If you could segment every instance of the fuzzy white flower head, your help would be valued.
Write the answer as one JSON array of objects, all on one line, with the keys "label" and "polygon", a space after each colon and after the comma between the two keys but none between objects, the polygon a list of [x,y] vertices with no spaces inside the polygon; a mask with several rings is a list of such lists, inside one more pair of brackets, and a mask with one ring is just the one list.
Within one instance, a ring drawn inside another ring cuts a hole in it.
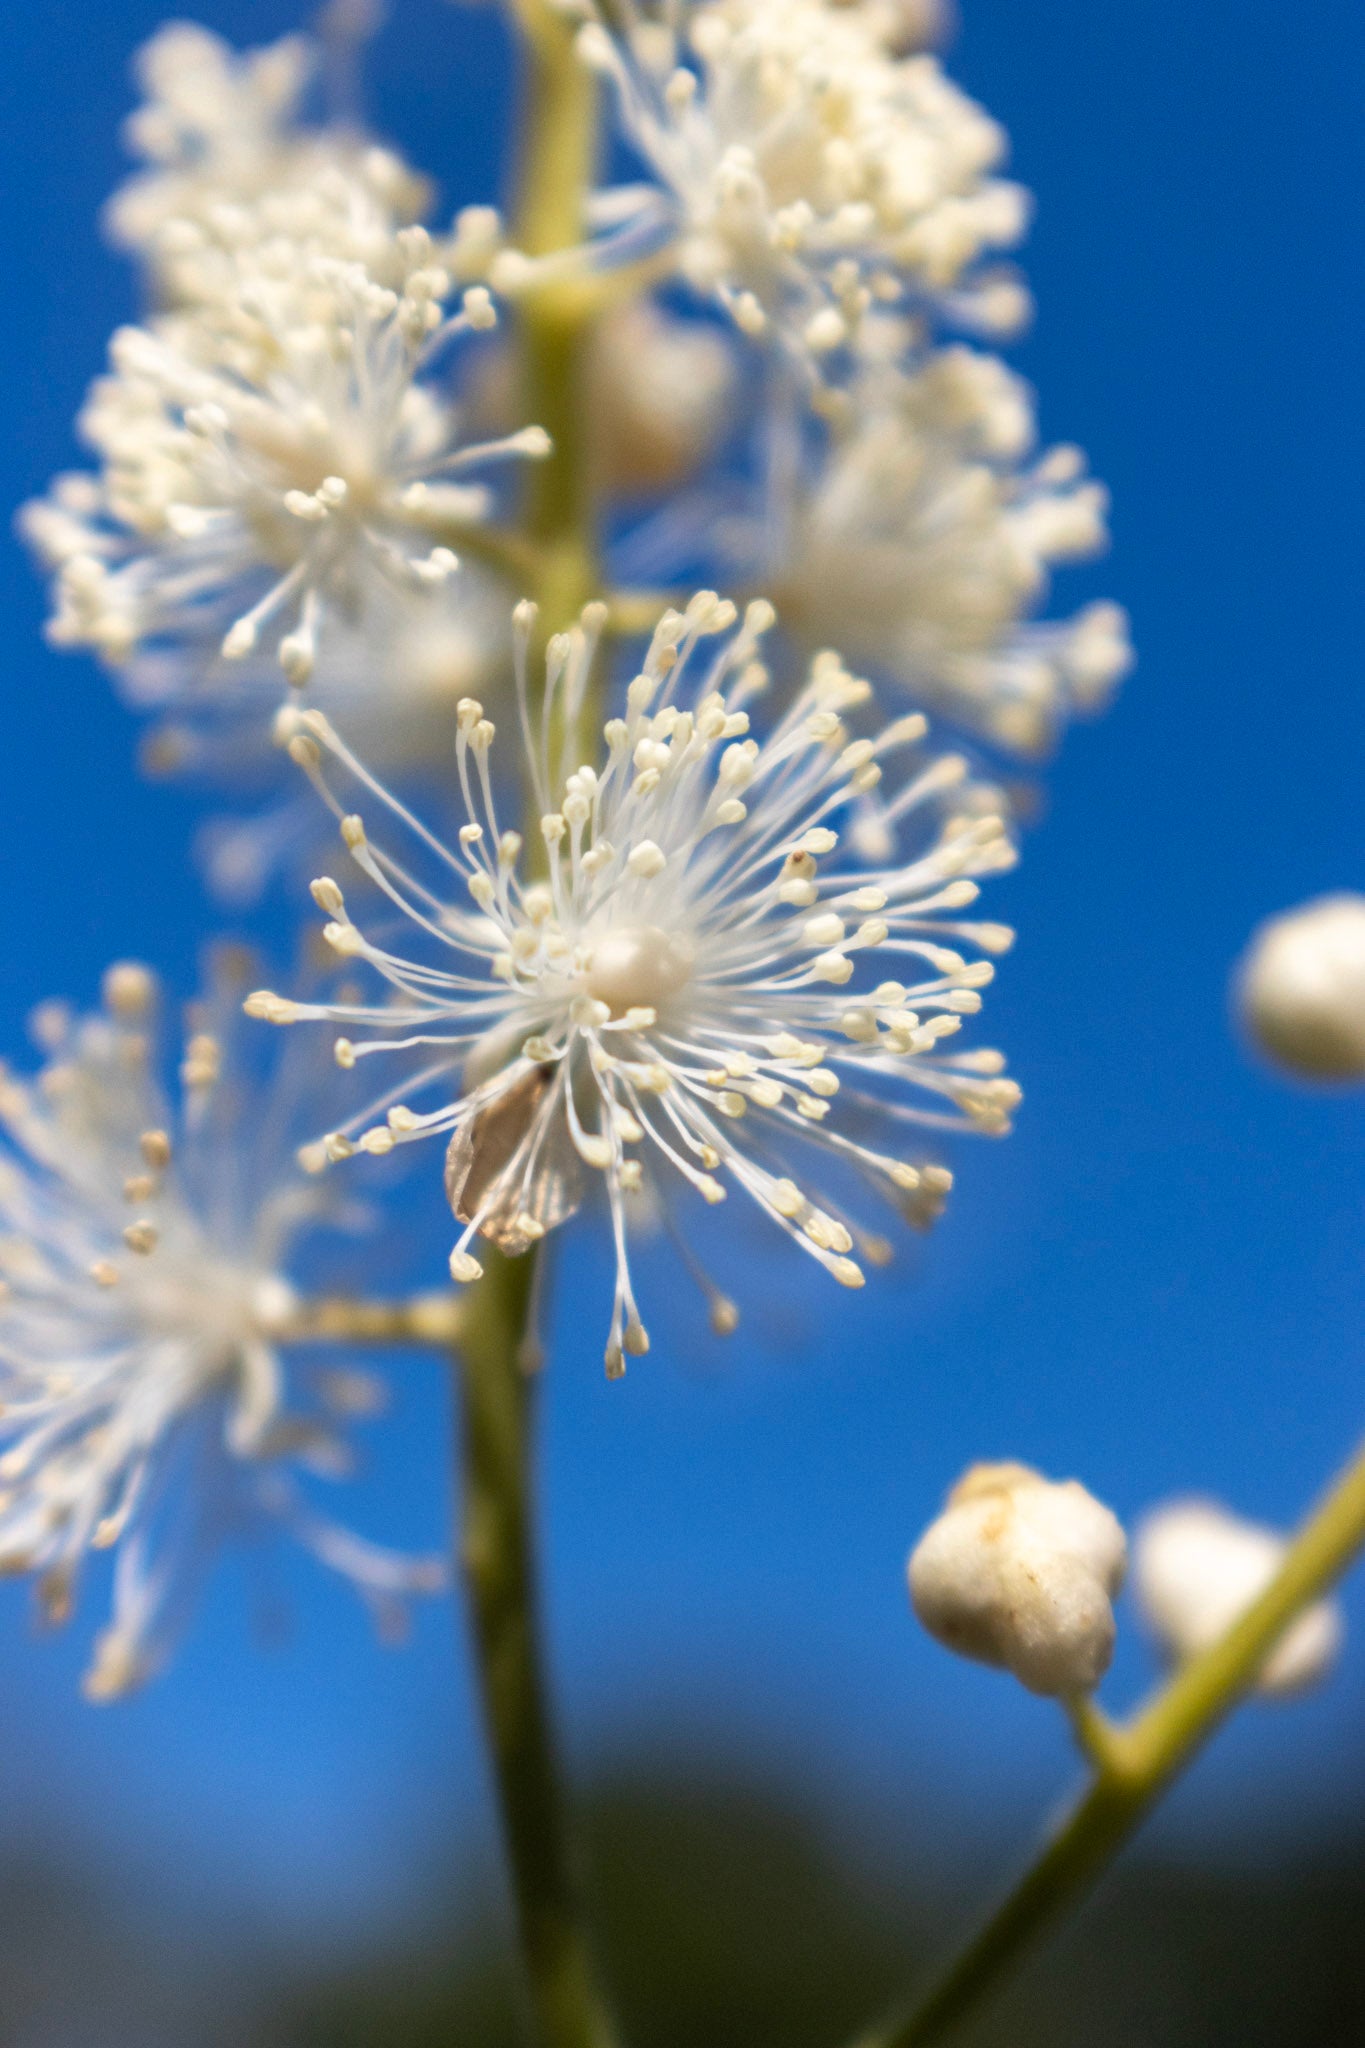
[{"label": "fuzzy white flower head", "polygon": [[[1238,1517],[1216,1501],[1197,1499],[1172,1501],[1150,1512],[1140,1524],[1135,1541],[1133,1590],[1166,1656],[1179,1663],[1208,1649],[1226,1633],[1273,1579],[1288,1545],[1274,1530]],[[1300,1614],[1280,1639],[1260,1670],[1256,1689],[1266,1695],[1292,1694],[1321,1681],[1335,1663],[1343,1632],[1341,1609],[1335,1600],[1323,1600]]]},{"label": "fuzzy white flower head", "polygon": [[1300,1078],[1322,1081],[1359,1081],[1365,1078],[1365,896],[1344,892],[1317,899],[1260,925],[1237,972],[1236,999],[1245,1027],[1260,1050],[1278,1065]]},{"label": "fuzzy white flower head", "polygon": [[319,43],[297,35],[240,55],[218,36],[193,22],[173,21],[162,27],[139,51],[135,70],[146,101],[129,119],[125,132],[129,149],[147,164],[111,198],[104,217],[112,239],[148,262],[161,305],[179,304],[204,296],[208,273],[193,260],[206,243],[241,240],[243,214],[264,206],[277,231],[307,221],[332,255],[364,260],[374,238],[424,214],[431,196],[427,182],[350,125],[307,126],[302,105],[325,60]]},{"label": "fuzzy white flower head", "polygon": [[103,1012],[83,1019],[52,1003],[35,1012],[34,1029],[49,1058],[35,1079],[0,1075],[0,1432],[0,1572],[35,1574],[47,1618],[65,1620],[88,1551],[117,1547],[112,1623],[100,1634],[85,1685],[91,1698],[113,1698],[155,1673],[173,1646],[211,1546],[230,1533],[280,1528],[350,1580],[386,1626],[397,1618],[406,1595],[441,1584],[439,1565],[378,1549],[319,1514],[300,1485],[300,1474],[340,1477],[349,1457],[337,1423],[361,1406],[368,1382],[342,1369],[318,1376],[319,1400],[302,1409],[289,1404],[279,1346],[296,1302],[281,1262],[294,1235],[320,1212],[315,1190],[269,1150],[279,1139],[280,1104],[246,1097],[227,1034],[240,999],[240,978],[225,972],[186,1042],[178,1107],[161,1093],[156,1060],[156,984],[146,968],[123,962],[106,975]]},{"label": "fuzzy white flower head", "polygon": [[864,360],[850,403],[822,430],[818,454],[776,466],[780,492],[761,533],[771,553],[759,570],[789,629],[807,646],[832,644],[921,703],[1013,752],[1038,753],[1072,711],[1096,711],[1131,663],[1126,617],[1116,604],[1094,603],[1069,620],[1036,620],[1053,567],[1098,553],[1106,544],[1107,493],[1085,474],[1081,452],[1066,446],[1034,456],[1034,416],[1029,388],[996,357],[956,344],[932,352],[908,371],[889,355]]},{"label": "fuzzy white flower head", "polygon": [[[334,1159],[437,1133],[449,1136],[445,1187],[462,1230],[451,1263],[457,1279],[477,1278],[476,1238],[518,1253],[575,1210],[587,1174],[601,1176],[617,1251],[617,1285],[606,1360],[612,1373],[648,1344],[629,1275],[626,1197],[648,1180],[664,1206],[720,1202],[737,1187],[845,1286],[864,1282],[855,1247],[878,1259],[890,1251],[787,1169],[791,1153],[870,1184],[916,1221],[939,1206],[949,1176],[909,1154],[935,1128],[1005,1129],[1018,1095],[997,1054],[945,1049],[995,970],[982,954],[1003,951],[1012,936],[999,925],[961,921],[982,876],[1013,864],[999,819],[975,809],[960,758],[912,756],[885,811],[914,849],[871,872],[840,856],[840,831],[899,754],[923,739],[923,718],[902,719],[875,739],[854,737],[845,722],[871,695],[830,653],[764,742],[750,735],[748,704],[767,682],[757,649],[772,608],[756,602],[737,630],[734,606],[707,592],[662,619],[597,765],[574,765],[576,732],[605,608],[589,607],[582,626],[550,641],[544,714],[529,705],[525,658],[535,610],[518,608],[519,665],[526,764],[541,810],[544,879],[523,880],[521,836],[500,828],[488,761],[495,728],[473,700],[459,711],[458,772],[468,817],[449,851],[386,795],[320,718],[304,712],[291,750],[336,805],[321,770],[324,751],[409,826],[415,852],[436,862],[432,886],[371,840],[359,816],[338,812],[353,859],[425,935],[437,958],[426,965],[374,944],[351,921],[335,880],[315,883],[330,942],[344,959],[367,960],[393,988],[389,1004],[355,1008],[295,1004],[259,991],[248,1008],[271,1022],[329,1018],[348,1027],[335,1050],[345,1067],[409,1044],[427,1049],[437,1108],[419,1113],[391,1092],[325,1142]],[[906,979],[884,978],[893,959]]]},{"label": "fuzzy white flower head", "polygon": [[[499,441],[461,445],[457,412],[428,372],[453,337],[494,324],[493,305],[481,287],[466,293],[459,314],[444,314],[447,275],[431,265],[426,230],[412,227],[395,238],[403,266],[402,291],[377,283],[362,267],[316,257],[307,268],[306,319],[295,280],[277,294],[262,276],[245,303],[271,339],[268,369],[185,345],[186,320],[120,330],[112,345],[113,373],[95,384],[81,420],[84,436],[104,460],[101,474],[60,477],[50,497],[24,508],[23,526],[36,551],[59,572],[50,635],[58,645],[90,645],[115,663],[152,644],[200,657],[219,647],[228,659],[246,658],[267,638],[291,682],[303,683],[311,673],[323,614],[333,605],[353,617],[375,579],[414,592],[445,580],[459,564],[441,532],[485,515],[487,488],[454,480],[472,467],[509,455],[537,458],[549,450],[543,430],[530,427]],[[188,332],[202,343],[211,330],[191,319]]]},{"label": "fuzzy white flower head", "polygon": [[1051,1482],[1022,1463],[973,1465],[952,1490],[944,1511],[921,1538],[908,1563],[909,1588],[916,1615],[935,1637],[957,1653],[1012,1672],[1031,1692],[1054,1697],[1085,1695],[1094,1689],[1111,1662],[1116,1632],[1111,1602],[1123,1582],[1127,1543],[1119,1521],[1077,1481]]},{"label": "fuzzy white flower head", "polygon": [[585,58],[613,76],[626,132],[669,196],[605,194],[599,208],[625,246],[669,230],[678,236],[680,271],[696,289],[717,295],[746,333],[775,335],[808,360],[841,346],[873,300],[897,300],[957,319],[1009,327],[1025,310],[1019,291],[979,274],[982,254],[1014,244],[1027,225],[1027,201],[1020,188],[993,175],[1007,144],[1000,127],[949,81],[931,54],[897,55],[889,45],[887,10],[818,0],[709,0],[660,15],[626,0],[610,10],[614,32],[595,19],[581,33]]}]

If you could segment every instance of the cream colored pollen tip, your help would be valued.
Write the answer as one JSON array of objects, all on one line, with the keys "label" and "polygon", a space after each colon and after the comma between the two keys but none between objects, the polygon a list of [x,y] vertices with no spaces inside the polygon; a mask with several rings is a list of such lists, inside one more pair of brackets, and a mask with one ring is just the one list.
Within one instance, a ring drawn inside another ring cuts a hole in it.
[{"label": "cream colored pollen tip", "polygon": [[943,1511],[912,1552],[907,1570],[911,1600],[918,1618],[934,1637],[957,1653],[1010,1672],[1035,1694],[1055,1698],[1092,1692],[1111,1662],[1116,1632],[1111,1602],[1125,1575],[1126,1539],[1117,1518],[1077,1481],[1052,1482],[1024,1464],[1006,1462],[973,1465],[952,1490]]},{"label": "cream colored pollen tip", "polygon": [[1325,1081],[1365,1080],[1365,896],[1345,892],[1323,897],[1263,923],[1255,933],[1237,973],[1236,1000],[1241,1019],[1257,1047],[1277,1065],[1297,1077]]},{"label": "cream colored pollen tip", "polygon": [[[1173,1663],[1185,1662],[1220,1639],[1273,1578],[1286,1549],[1286,1540],[1270,1528],[1240,1518],[1216,1501],[1195,1498],[1171,1501],[1151,1511],[1139,1526],[1134,1543],[1134,1589],[1145,1617],[1164,1654]],[[1302,1612],[1284,1633],[1262,1667],[1256,1688],[1262,1695],[1281,1696],[1298,1692],[1322,1680],[1335,1662],[1344,1629],[1338,1603],[1325,1599]]]}]

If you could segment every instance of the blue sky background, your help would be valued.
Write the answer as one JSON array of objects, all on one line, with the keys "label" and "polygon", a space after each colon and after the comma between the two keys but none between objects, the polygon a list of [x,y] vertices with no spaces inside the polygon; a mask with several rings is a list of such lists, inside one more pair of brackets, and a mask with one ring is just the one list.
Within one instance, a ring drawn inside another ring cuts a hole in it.
[{"label": "blue sky background", "polygon": [[[1062,595],[1117,594],[1131,607],[1141,663],[1109,717],[1070,736],[1022,867],[993,897],[1022,938],[990,998],[990,1023],[1028,1094],[1014,1138],[963,1149],[950,1214],[912,1269],[853,1298],[782,1278],[792,1309],[697,1370],[655,1315],[655,1353],[612,1388],[576,1316],[557,1347],[546,1412],[551,1615],[568,1731],[580,1767],[647,1740],[755,1753],[950,1862],[965,1834],[1021,1843],[1070,1770],[1055,1717],[992,1674],[955,1664],[914,1630],[903,1599],[902,1555],[958,1469],[977,1455],[1014,1455],[1083,1479],[1127,1517],[1171,1490],[1206,1488],[1267,1519],[1291,1519],[1365,1427],[1363,1100],[1290,1091],[1256,1070],[1227,1026],[1227,969],[1257,918],[1322,889],[1365,885],[1360,348],[1365,244],[1365,16],[1348,0],[1297,10],[1230,0],[1099,9],[1089,0],[967,0],[952,68],[1013,132],[1015,168],[1040,202],[1027,260],[1041,314],[1017,361],[1040,388],[1046,436],[1080,440],[1115,495],[1113,558]],[[487,1847],[487,1803],[456,1616],[434,1607],[403,1654],[377,1650],[345,1595],[299,1569],[299,1631],[284,1649],[255,1651],[241,1573],[223,1569],[173,1673],[135,1703],[96,1713],[75,1696],[85,1639],[36,1638],[22,1587],[0,1591],[0,1847],[59,1831],[118,1887],[257,1930],[331,1938],[401,1912],[443,1841]],[[44,649],[41,594],[16,544],[0,538],[6,716],[0,764],[0,1049],[21,1054],[23,1013],[49,992],[88,999],[110,954],[148,956],[184,987],[208,913],[185,849],[200,811],[189,796],[136,779],[132,726],[91,664]],[[14,506],[73,458],[71,419],[113,324],[134,310],[131,276],[99,243],[95,213],[119,175],[128,54],[161,18],[158,5],[58,0],[9,15],[0,97],[8,317],[0,330],[0,506]],[[1160,1823],[1168,1842],[1269,1841],[1365,1800],[1365,1609],[1356,1586],[1346,1664],[1331,1688],[1300,1706],[1248,1711],[1196,1771]],[[492,9],[400,0],[372,64],[376,121],[458,201],[495,196],[508,62]],[[420,1358],[396,1365],[399,1404],[355,1505],[368,1527],[430,1541],[446,1514],[446,1414],[438,1367]],[[242,43],[298,25],[284,1],[235,0],[200,13]],[[1151,1674],[1130,1614],[1107,1696],[1122,1704]],[[599,1294],[606,1277],[590,1245],[574,1248],[574,1283]]]}]

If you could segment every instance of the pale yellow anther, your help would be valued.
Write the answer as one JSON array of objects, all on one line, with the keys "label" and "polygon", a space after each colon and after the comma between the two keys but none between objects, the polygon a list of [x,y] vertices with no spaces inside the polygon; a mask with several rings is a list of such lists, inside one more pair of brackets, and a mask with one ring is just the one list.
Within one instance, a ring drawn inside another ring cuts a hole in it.
[{"label": "pale yellow anther", "polygon": [[846,983],[853,976],[854,964],[846,955],[832,951],[818,955],[810,964],[810,973],[815,980],[839,985]]},{"label": "pale yellow anther", "polygon": [[715,1097],[715,1106],[723,1114],[732,1119],[742,1118],[746,1112],[746,1104],[743,1096],[734,1091],[724,1090]]},{"label": "pale yellow anther", "polygon": [[336,882],[331,877],[321,877],[311,881],[310,892],[317,906],[330,917],[341,917],[344,912],[344,900],[342,892]]},{"label": "pale yellow anther", "polygon": [[449,1269],[452,1277],[457,1283],[468,1284],[482,1277],[483,1269],[479,1261],[469,1253],[457,1248],[449,1256]]},{"label": "pale yellow anther", "polygon": [[385,1156],[393,1150],[395,1142],[394,1134],[386,1127],[376,1126],[364,1131],[357,1141],[358,1149],[373,1156]]},{"label": "pale yellow anther", "polygon": [[333,1055],[336,1065],[347,1072],[355,1067],[357,1054],[353,1042],[344,1037],[338,1037],[333,1044]]},{"label": "pale yellow anther", "polygon": [[852,1258],[840,1257],[832,1261],[830,1269],[836,1279],[841,1285],[853,1289],[861,1288],[865,1283],[865,1276],[859,1265]]},{"label": "pale yellow anther", "polygon": [[142,1256],[148,1256],[155,1250],[159,1236],[156,1226],[148,1220],[142,1219],[125,1227],[122,1233],[123,1240],[128,1249]]},{"label": "pale yellow anther", "polygon": [[100,1288],[109,1289],[115,1287],[119,1282],[120,1277],[118,1269],[111,1261],[105,1258],[98,1258],[89,1267],[89,1276]]},{"label": "pale yellow anther", "polygon": [[122,1192],[124,1200],[131,1204],[140,1206],[145,1204],[153,1198],[157,1189],[157,1183],[153,1176],[146,1173],[130,1176],[124,1180]]},{"label": "pale yellow anther", "polygon": [[139,1149],[144,1162],[153,1172],[163,1171],[169,1164],[172,1156],[172,1145],[168,1135],[163,1129],[150,1129],[140,1134]]}]

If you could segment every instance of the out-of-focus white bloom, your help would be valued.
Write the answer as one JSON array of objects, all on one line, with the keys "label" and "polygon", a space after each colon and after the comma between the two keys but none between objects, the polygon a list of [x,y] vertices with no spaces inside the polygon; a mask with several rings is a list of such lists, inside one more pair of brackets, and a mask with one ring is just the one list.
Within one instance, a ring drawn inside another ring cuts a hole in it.
[{"label": "out-of-focus white bloom", "polygon": [[1035,456],[1033,407],[1027,386],[995,357],[957,344],[935,351],[908,372],[886,359],[865,362],[849,406],[824,429],[820,454],[779,468],[778,498],[759,542],[773,551],[757,571],[778,603],[784,623],[805,645],[837,644],[849,658],[910,693],[914,700],[1012,750],[1033,754],[1044,748],[1070,713],[1096,711],[1132,662],[1125,613],[1113,603],[1093,603],[1069,620],[1036,620],[1052,567],[1096,554],[1107,543],[1105,488],[1086,476],[1080,451],[1064,445]]},{"label": "out-of-focus white bloom", "polygon": [[1313,1080],[1358,1081],[1365,1078],[1365,895],[1343,892],[1315,900],[1263,923],[1255,933],[1236,975],[1236,1000],[1244,1024],[1261,1051],[1296,1076]]},{"label": "out-of-focus white bloom", "polygon": [[437,536],[487,511],[487,488],[452,479],[499,456],[543,456],[549,447],[542,429],[529,427],[498,442],[460,445],[457,412],[427,373],[455,335],[495,324],[492,304],[482,287],[467,292],[458,315],[443,315],[447,275],[431,265],[426,231],[412,227],[395,238],[404,268],[401,292],[377,283],[362,267],[318,257],[277,292],[262,274],[237,302],[268,338],[257,367],[238,353],[201,348],[211,329],[192,318],[118,332],[111,347],[113,373],[95,383],[80,424],[103,461],[102,472],[59,477],[50,497],[24,508],[24,531],[42,558],[57,569],[56,612],[48,631],[58,645],[90,645],[114,663],[157,644],[200,659],[219,646],[227,659],[245,659],[266,637],[292,683],[307,681],[326,609],[355,617],[375,581],[419,593],[451,575],[458,558]]},{"label": "out-of-focus white bloom", "polygon": [[583,54],[615,81],[625,131],[664,189],[630,188],[600,196],[597,215],[626,254],[670,231],[678,237],[678,269],[696,290],[717,295],[747,334],[769,330],[808,360],[840,347],[873,301],[895,301],[999,332],[1017,325],[1027,307],[1019,288],[979,269],[984,253],[1013,245],[1024,231],[1029,206],[1021,188],[994,175],[1007,147],[1003,130],[949,80],[931,54],[897,55],[892,47],[894,8],[818,0],[710,0],[657,14],[632,0],[623,0],[582,30]]},{"label": "out-of-focus white bloom", "polygon": [[[605,724],[605,761],[577,767],[577,732],[604,607],[549,644],[546,710],[532,713],[524,671],[534,608],[517,610],[523,733],[547,866],[544,880],[521,879],[521,835],[500,828],[488,763],[494,728],[475,700],[459,709],[458,773],[468,817],[449,851],[380,788],[319,717],[303,712],[292,750],[330,796],[321,756],[343,766],[409,827],[415,853],[436,862],[431,886],[370,840],[359,816],[343,815],[342,834],[357,863],[427,937],[435,962],[423,965],[373,943],[351,922],[335,880],[314,884],[330,943],[343,958],[368,961],[393,988],[392,1001],[372,1007],[309,1006],[259,991],[247,1007],[273,1023],[326,1018],[367,1034],[336,1042],[342,1066],[408,1046],[425,1049],[437,1107],[421,1113],[396,1098],[417,1089],[402,1082],[318,1147],[317,1161],[449,1133],[445,1188],[462,1231],[451,1262],[457,1280],[479,1275],[471,1245],[480,1233],[509,1253],[523,1251],[576,1208],[586,1167],[604,1185],[617,1254],[616,1293],[606,1359],[612,1374],[649,1345],[630,1284],[625,1197],[649,1176],[666,1208],[692,1197],[715,1204],[735,1185],[845,1286],[863,1284],[855,1247],[878,1259],[888,1251],[787,1170],[793,1151],[869,1183],[917,1221],[934,1211],[948,1177],[914,1157],[927,1126],[1003,1131],[1018,1094],[997,1053],[944,1051],[994,969],[957,949],[999,953],[1011,937],[1002,927],[959,919],[980,893],[972,877],[1009,867],[1014,857],[997,818],[976,811],[959,757],[922,757],[923,718],[901,719],[875,739],[854,738],[844,721],[871,693],[828,653],[765,742],[750,736],[747,704],[767,681],[756,647],[772,608],[755,603],[736,632],[734,607],[705,592],[661,620],[621,717]],[[877,871],[838,856],[840,827],[898,753],[916,749],[885,810],[908,850]],[[894,959],[906,979],[882,979]]]},{"label": "out-of-focus white bloom", "polygon": [[242,54],[198,24],[175,20],[158,31],[138,53],[135,71],[146,101],[126,123],[127,146],[148,166],[122,185],[106,209],[106,224],[115,243],[137,252],[149,266],[161,305],[185,304],[206,297],[212,272],[200,260],[204,247],[260,239],[262,226],[298,239],[304,223],[324,254],[371,263],[374,250],[399,227],[423,215],[430,201],[430,186],[395,155],[347,125],[307,126],[302,105],[324,62],[318,42],[297,35]]},{"label": "out-of-focus white bloom", "polygon": [[[1213,1646],[1233,1625],[1274,1578],[1288,1544],[1272,1529],[1241,1519],[1217,1502],[1197,1498],[1170,1502],[1150,1512],[1139,1525],[1134,1544],[1134,1591],[1163,1650],[1172,1661],[1181,1662]],[[1264,1663],[1257,1682],[1257,1690],[1270,1696],[1295,1693],[1321,1680],[1335,1663],[1343,1632],[1341,1612],[1335,1600],[1322,1600],[1305,1611],[1290,1625]]]},{"label": "out-of-focus white bloom", "polygon": [[[475,565],[466,565],[455,578],[421,592],[396,591],[381,581],[367,595],[356,620],[334,613],[320,627],[314,673],[301,697],[325,713],[379,775],[413,791],[445,789],[453,763],[456,706],[473,692],[494,704],[511,703],[512,650],[507,599],[498,581]],[[266,804],[241,816],[214,818],[202,834],[201,850],[213,888],[226,903],[255,901],[273,878],[318,855],[326,829],[323,815],[282,754],[276,720],[281,695],[279,665],[266,649],[238,663],[217,656],[192,668],[172,650],[136,656],[118,673],[122,696],[134,709],[156,715],[143,750],[144,765],[153,775],[183,777],[247,803]]]},{"label": "out-of-focus white bloom", "polygon": [[648,300],[637,299],[609,313],[596,329],[589,369],[589,401],[592,413],[594,454],[606,485],[627,494],[663,491],[694,473],[726,428],[737,380],[736,360],[725,336],[714,328],[668,318]]},{"label": "out-of-focus white bloom", "polygon": [[946,1508],[921,1539],[908,1562],[909,1589],[916,1614],[933,1636],[958,1653],[1012,1672],[1030,1691],[1057,1698],[1092,1692],[1111,1662],[1116,1632],[1111,1601],[1123,1582],[1127,1542],[1117,1518],[1076,1480],[1054,1483],[1021,1463],[989,1463],[972,1466],[949,1494]]},{"label": "out-of-focus white bloom", "polygon": [[85,1685],[91,1698],[112,1698],[154,1674],[169,1653],[212,1546],[231,1535],[282,1527],[352,1582],[386,1625],[399,1617],[405,1596],[440,1585],[439,1565],[377,1549],[317,1513],[298,1483],[302,1471],[341,1477],[349,1456],[338,1426],[363,1386],[357,1373],[319,1375],[319,1399],[301,1409],[288,1402],[280,1343],[296,1303],[282,1264],[293,1237],[320,1213],[315,1186],[300,1182],[282,1148],[284,1103],[250,1096],[224,1036],[240,1000],[240,979],[224,969],[210,1001],[195,1013],[182,1064],[179,1106],[163,1095],[157,1075],[155,981],[145,968],[126,963],[109,970],[102,1013],[79,1019],[57,1004],[43,1005],[33,1023],[48,1060],[36,1078],[0,1077],[0,1437],[0,1572],[35,1573],[46,1616],[65,1620],[87,1551],[117,1547],[112,1623],[100,1634]]}]

